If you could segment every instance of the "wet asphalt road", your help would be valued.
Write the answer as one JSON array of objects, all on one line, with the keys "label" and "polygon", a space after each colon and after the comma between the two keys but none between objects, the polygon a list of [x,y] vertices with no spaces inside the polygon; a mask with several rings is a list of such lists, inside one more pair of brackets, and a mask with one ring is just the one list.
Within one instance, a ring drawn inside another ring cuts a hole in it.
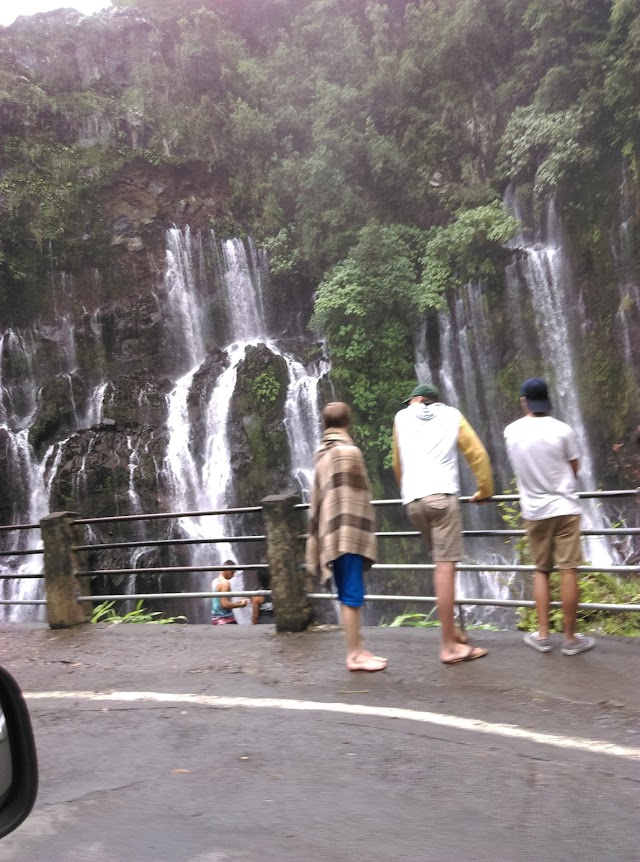
[{"label": "wet asphalt road", "polygon": [[311,860],[357,862],[494,860],[498,862],[640,860],[640,641],[601,638],[595,651],[568,659],[558,651],[541,656],[523,646],[519,633],[479,632],[474,641],[491,649],[488,658],[448,668],[437,662],[437,630],[368,629],[367,643],[390,658],[389,670],[378,675],[350,674],[343,668],[342,634],[334,629],[277,636],[270,627],[140,626],[91,626],[56,633],[41,625],[4,625],[0,627],[1,660],[26,691],[40,758],[40,790],[34,813],[0,847],[1,862],[223,862]]}]

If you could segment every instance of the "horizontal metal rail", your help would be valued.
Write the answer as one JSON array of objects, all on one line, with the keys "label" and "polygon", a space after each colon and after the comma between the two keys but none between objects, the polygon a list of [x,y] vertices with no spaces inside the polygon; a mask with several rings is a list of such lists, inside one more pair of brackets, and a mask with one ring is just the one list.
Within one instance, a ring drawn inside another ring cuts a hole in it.
[{"label": "horizontal metal rail", "polygon": [[0,599],[0,605],[46,605],[47,601],[44,599],[28,599],[24,600],[18,599]]},{"label": "horizontal metal rail", "polygon": [[[253,506],[211,510],[157,513],[74,519],[74,523],[90,525],[95,524],[121,522],[130,522],[206,516],[257,513],[263,510],[263,506]],[[578,492],[577,496],[582,499],[616,498],[640,496],[640,488],[636,489],[585,491]],[[0,525],[0,531],[6,531],[32,529],[40,529],[40,523],[22,524]],[[482,502],[517,502],[520,498],[518,494],[503,494],[493,496]],[[372,501],[373,506],[402,505],[402,499],[384,499]],[[470,503],[474,498],[470,496],[461,496],[457,499],[463,503]],[[296,509],[305,509],[309,507],[309,503],[301,503],[296,505]]]},{"label": "horizontal metal rail", "polygon": [[88,551],[112,549],[146,547],[178,546],[183,545],[213,544],[227,542],[232,543],[266,541],[266,536],[259,536],[252,536],[224,537],[206,539],[196,539],[158,540],[96,544],[86,545],[72,546],[73,551]]},{"label": "horizontal metal rail", "polygon": [[12,574],[0,573],[0,580],[19,579],[44,579],[44,574],[28,573],[10,573]]},{"label": "horizontal metal rail", "polygon": [[[78,597],[77,602],[91,602],[139,600],[159,600],[179,598],[207,598],[220,597],[222,593],[204,592],[166,593],[141,593],[121,595],[102,595]],[[485,606],[510,608],[535,607],[534,600],[516,599],[487,599],[467,597],[454,600],[457,606]],[[426,603],[436,604],[436,596],[389,595],[367,594],[363,597],[367,601],[381,602],[382,601],[399,602],[410,604]],[[640,612],[640,604],[611,604],[579,603],[578,608],[585,610],[600,610],[616,612]],[[272,595],[270,591],[258,590],[260,591],[236,591],[223,593],[225,598],[262,596],[268,597]],[[338,600],[338,595],[333,593],[308,593],[307,598],[314,600]],[[561,602],[551,602],[551,607],[562,608]]]},{"label": "horizontal metal rail", "polygon": [[245,565],[228,565],[161,567],[147,568],[115,569],[93,570],[75,572],[76,576],[91,577],[109,575],[134,575],[157,574],[178,574],[192,572],[237,571],[253,571],[268,570],[269,566],[266,564],[247,564]]},{"label": "horizontal metal rail", "polygon": [[[270,569],[268,564],[261,564],[227,565],[220,564],[203,566],[175,566],[140,568],[102,569],[75,572],[77,576],[87,577],[121,575],[178,574],[192,572],[235,571],[262,571]],[[461,571],[532,572],[536,570],[534,565],[457,563],[457,569]],[[391,563],[387,564],[375,564],[370,568],[380,571],[431,571],[435,570],[435,564],[400,564]],[[608,572],[621,574],[630,573],[640,573],[640,566],[581,566],[576,569],[580,572]]]},{"label": "horizontal metal rail", "polygon": [[44,549],[28,549],[26,550],[22,550],[6,551],[0,552],[0,557],[25,556],[39,554],[44,554]]},{"label": "horizontal metal rail", "polygon": [[[503,564],[455,563],[458,571],[474,571],[483,572],[487,571],[502,572],[532,572],[536,571],[535,565]],[[590,566],[586,565],[577,567],[577,572],[607,572],[619,574],[635,573],[640,575],[640,566],[626,566],[622,565],[616,566]],[[410,570],[431,571],[435,570],[435,564],[394,564],[374,564],[371,568],[375,570],[397,570],[406,571]]]},{"label": "horizontal metal rail", "polygon": [[[455,604],[459,606],[473,605],[499,607],[530,607],[535,608],[535,601],[530,600],[485,599],[475,598],[455,599]],[[414,603],[426,603],[435,604],[437,600],[435,596],[427,597],[423,596],[397,595],[380,595],[368,594],[364,596],[365,601],[386,601],[401,602],[409,604]],[[579,603],[578,608],[589,610],[600,610],[620,612],[640,612],[640,604],[607,604]],[[311,593],[306,596],[310,599],[331,600],[338,600],[338,595],[331,593]],[[561,602],[550,602],[552,608],[562,608]]]},{"label": "horizontal metal rail", "polygon": [[186,512],[158,513],[148,514],[115,516],[92,518],[74,519],[73,523],[89,525],[94,524],[120,522],[127,522],[147,520],[161,520],[191,517],[253,513],[257,513],[263,511],[261,506],[254,507],[245,507],[226,509]]},{"label": "horizontal metal rail", "polygon": [[[577,496],[581,499],[616,498],[621,497],[640,496],[640,489],[625,489],[627,490],[587,491],[577,492]],[[503,494],[493,496],[485,499],[481,503],[497,502],[518,502],[520,498],[520,494]],[[371,501],[374,507],[389,505],[398,506],[403,504],[402,499],[384,499]],[[457,500],[461,503],[470,503],[474,502],[473,496],[459,496]],[[309,503],[300,503],[294,507],[298,509],[309,509]]]},{"label": "horizontal metal rail", "polygon": [[132,600],[145,600],[164,599],[187,598],[207,598],[222,597],[226,598],[263,596],[267,597],[271,597],[271,591],[258,590],[258,591],[213,592],[209,591],[197,592],[171,593],[160,593],[113,595],[83,596],[77,598],[77,602],[99,602],[111,600],[123,601]]},{"label": "horizontal metal rail", "polygon": [[[465,537],[521,537],[526,536],[526,531],[522,529],[518,530],[489,529],[487,530],[463,530],[461,534]],[[613,536],[640,535],[640,528],[604,528],[597,530],[581,530],[581,536],[599,536],[604,535]],[[421,533],[418,531],[399,531],[395,532],[377,532],[375,535],[382,538],[397,538],[420,537]]]},{"label": "horizontal metal rail", "polygon": [[[482,537],[526,537],[526,530],[513,530],[489,529],[487,530],[464,530],[460,533],[464,537],[469,537],[473,538]],[[640,528],[605,528],[598,530],[581,530],[581,536],[598,536],[607,535],[611,536],[640,535]],[[418,531],[409,530],[405,531],[391,531],[375,532],[377,538],[420,538],[422,534]],[[307,540],[308,534],[304,534],[300,534],[297,538],[301,540]]]}]

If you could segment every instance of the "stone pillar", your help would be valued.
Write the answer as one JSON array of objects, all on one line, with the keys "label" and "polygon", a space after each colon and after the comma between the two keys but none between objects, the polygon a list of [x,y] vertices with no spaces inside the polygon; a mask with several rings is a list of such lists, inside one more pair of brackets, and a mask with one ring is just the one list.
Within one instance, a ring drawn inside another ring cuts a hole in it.
[{"label": "stone pillar", "polygon": [[90,595],[89,578],[79,577],[74,573],[84,568],[84,553],[74,551],[73,546],[83,544],[83,529],[73,521],[79,516],[70,512],[59,512],[46,515],[40,523],[44,549],[44,569],[48,622],[51,629],[64,628],[88,622],[91,617],[92,607],[90,602],[77,602],[77,596]]},{"label": "stone pillar", "polygon": [[267,554],[276,627],[277,632],[298,632],[304,630],[310,622],[312,613],[310,601],[307,597],[308,587],[308,579],[304,566],[304,542],[300,537],[307,531],[302,511],[293,507],[302,501],[294,495],[272,495],[261,500],[265,525]]}]

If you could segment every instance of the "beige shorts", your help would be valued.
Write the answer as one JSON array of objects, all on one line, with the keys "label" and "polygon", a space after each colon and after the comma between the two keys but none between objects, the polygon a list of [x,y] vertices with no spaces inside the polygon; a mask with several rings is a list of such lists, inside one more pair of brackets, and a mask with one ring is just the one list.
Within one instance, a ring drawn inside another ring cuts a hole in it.
[{"label": "beige shorts", "polygon": [[576,568],[582,564],[582,557],[580,533],[580,515],[563,515],[535,521],[525,519],[524,521],[528,536],[529,544],[537,570],[547,573],[551,572],[554,568],[559,570]]},{"label": "beige shorts", "polygon": [[458,500],[455,495],[436,494],[428,496],[408,503],[406,507],[408,516],[412,523],[421,533],[427,546],[431,550],[433,562],[459,561],[463,555],[462,534],[461,536],[462,525]]}]

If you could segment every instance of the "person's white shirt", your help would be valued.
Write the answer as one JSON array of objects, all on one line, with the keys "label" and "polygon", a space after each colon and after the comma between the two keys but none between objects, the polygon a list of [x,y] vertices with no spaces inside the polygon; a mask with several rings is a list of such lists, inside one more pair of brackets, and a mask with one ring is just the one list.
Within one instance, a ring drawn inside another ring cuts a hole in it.
[{"label": "person's white shirt", "polygon": [[432,494],[459,494],[458,439],[462,415],[457,409],[439,402],[435,403],[414,403],[397,413],[394,424],[394,434],[398,444],[401,467],[401,493],[404,504]]},{"label": "person's white shirt", "polygon": [[523,517],[529,520],[538,520],[565,515],[580,514],[576,477],[570,462],[577,459],[579,455],[575,434],[569,425],[547,415],[543,416],[526,416],[508,425],[504,433],[508,457],[514,471],[520,495],[520,504]]}]

